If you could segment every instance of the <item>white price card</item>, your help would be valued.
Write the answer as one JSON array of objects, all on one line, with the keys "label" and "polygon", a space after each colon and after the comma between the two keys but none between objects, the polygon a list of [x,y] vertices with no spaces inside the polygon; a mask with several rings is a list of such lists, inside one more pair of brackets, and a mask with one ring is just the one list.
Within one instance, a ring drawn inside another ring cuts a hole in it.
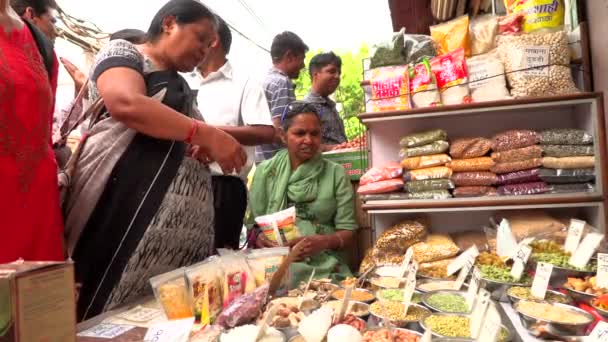
[{"label": "white price card", "polygon": [[473,270],[472,274],[467,291],[466,297],[466,301],[469,312],[472,310],[480,285],[481,281],[481,275],[479,270],[476,266]]},{"label": "white price card", "polygon": [[597,273],[597,287],[602,288],[608,288],[608,254],[602,253],[598,253],[597,256],[598,260]]},{"label": "white price card", "polygon": [[144,342],[187,342],[194,323],[194,317],[183,319],[170,321],[157,324],[149,328],[144,338]]},{"label": "white price card", "polygon": [[532,285],[531,289],[531,293],[533,297],[540,299],[544,299],[551,275],[553,268],[552,264],[545,263],[539,262],[537,266]]},{"label": "white price card", "polygon": [[514,263],[511,270],[511,275],[514,279],[519,281],[521,278],[527,262],[532,252],[532,248],[529,246],[524,244],[520,244],[518,248],[513,257]]},{"label": "white price card", "polygon": [[598,248],[600,244],[604,237],[604,235],[600,233],[596,232],[589,232],[585,237],[569,260],[569,264],[576,267],[580,268],[584,268],[588,263],[591,258]]},{"label": "white price card", "polygon": [[413,248],[411,247],[409,247],[405,253],[403,261],[401,265],[400,276],[405,278],[408,267],[412,259],[413,255]]},{"label": "white price card", "polygon": [[431,342],[432,340],[432,331],[430,327],[428,327],[425,332],[421,338],[419,342]]},{"label": "white price card", "polygon": [[497,254],[501,257],[511,257],[518,245],[518,244],[513,234],[508,220],[504,219],[500,223],[497,232]]},{"label": "white price card", "polygon": [[491,303],[488,306],[477,340],[479,342],[497,342],[501,327],[501,320],[500,315],[496,308],[495,304]]},{"label": "white price card", "polygon": [[459,291],[464,283],[464,282],[475,262],[475,258],[471,255],[470,255],[464,266],[461,268],[457,278],[454,282],[454,289]]},{"label": "white price card", "polygon": [[141,306],[137,306],[127,311],[119,314],[118,313],[117,317],[134,322],[143,323],[148,322],[160,316],[163,313],[158,309],[148,308]]},{"label": "white price card", "polygon": [[411,301],[416,285],[416,274],[418,269],[418,265],[415,261],[408,266],[408,274],[407,274],[405,287],[403,293],[403,299],[404,311],[406,314],[411,302]]},{"label": "white price card", "polygon": [[583,234],[586,223],[585,221],[575,219],[571,219],[570,224],[568,230],[568,234],[564,246],[564,250],[570,253],[574,253],[578,247]]},{"label": "white price card", "polygon": [[135,326],[104,323],[102,323],[84,331],[77,334],[80,337],[86,337],[106,339],[112,339],[117,337],[135,328]]},{"label": "white price card", "polygon": [[483,320],[489,304],[491,295],[487,290],[481,288],[478,293],[474,308],[471,314],[470,329],[470,335],[476,338],[478,335],[483,323]]},{"label": "white price card", "polygon": [[600,342],[608,342],[608,322],[600,321],[599,320],[597,324],[594,328],[589,336],[585,340],[585,341]]},{"label": "white price card", "polygon": [[462,268],[465,264],[471,257],[476,258],[479,254],[479,249],[474,245],[462,253],[454,260],[448,265],[447,270],[448,275],[452,275]]}]

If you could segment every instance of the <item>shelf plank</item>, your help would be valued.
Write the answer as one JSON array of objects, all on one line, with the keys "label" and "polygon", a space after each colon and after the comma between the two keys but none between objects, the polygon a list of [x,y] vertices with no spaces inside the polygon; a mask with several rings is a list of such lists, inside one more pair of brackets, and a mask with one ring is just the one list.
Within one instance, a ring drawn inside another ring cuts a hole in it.
[{"label": "shelf plank", "polygon": [[397,210],[402,209],[442,209],[440,208],[461,209],[465,212],[467,208],[476,207],[495,207],[525,205],[569,204],[578,203],[596,202],[603,201],[601,194],[595,192],[593,193],[551,194],[547,195],[507,196],[466,198],[454,198],[443,200],[375,200],[366,202],[362,205],[362,209],[367,211]]},{"label": "shelf plank", "polygon": [[532,105],[548,105],[546,106],[556,105],[560,102],[569,101],[580,101],[597,99],[601,99],[601,93],[589,92],[576,93],[558,96],[542,97],[534,97],[515,99],[466,104],[419,108],[415,108],[403,111],[394,111],[363,113],[357,116],[365,123],[368,121],[374,121],[384,119],[408,118],[408,116],[431,114],[449,114],[453,112],[466,111],[481,111],[504,110],[509,110],[509,107]]}]

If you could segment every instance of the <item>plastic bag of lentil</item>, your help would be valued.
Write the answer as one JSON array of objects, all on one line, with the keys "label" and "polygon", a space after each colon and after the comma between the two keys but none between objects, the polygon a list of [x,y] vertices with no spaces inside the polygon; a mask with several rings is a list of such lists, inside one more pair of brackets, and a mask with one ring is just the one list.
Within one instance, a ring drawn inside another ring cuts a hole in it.
[{"label": "plastic bag of lentil", "polygon": [[426,180],[423,180],[407,182],[405,185],[405,190],[410,193],[427,191],[436,190],[446,190],[454,188],[454,184],[448,179],[430,179]]},{"label": "plastic bag of lentil", "polygon": [[518,195],[528,195],[541,194],[549,192],[550,190],[549,186],[543,182],[534,182],[530,183],[526,183],[505,185],[498,187],[497,191],[499,195],[503,196]]},{"label": "plastic bag of lentil", "polygon": [[553,184],[549,185],[551,194],[571,193],[580,192],[591,192],[595,191],[595,187],[593,183],[572,183],[568,184]]},{"label": "plastic bag of lentil", "polygon": [[450,168],[443,166],[437,166],[439,167],[424,168],[426,169],[411,170],[404,173],[404,181],[408,182],[420,180],[439,179],[444,179],[452,177],[452,171]]},{"label": "plastic bag of lentil", "polygon": [[492,150],[496,152],[500,152],[531,146],[537,144],[539,140],[539,136],[537,132],[530,130],[509,130],[495,135],[492,139]]},{"label": "plastic bag of lentil", "polygon": [[513,172],[504,174],[497,175],[497,185],[503,185],[523,183],[536,182],[541,181],[541,179],[539,175],[540,169],[537,168],[533,169]]},{"label": "plastic bag of lentil", "polygon": [[485,155],[490,151],[492,143],[489,139],[478,137],[474,138],[462,138],[454,140],[450,145],[449,154],[454,158],[462,159],[471,158],[481,157]]},{"label": "plastic bag of lentil", "polygon": [[412,247],[413,251],[413,259],[420,263],[425,263],[432,262],[456,256],[460,251],[458,247],[450,237],[448,234],[430,234],[422,241],[413,245]]},{"label": "plastic bag of lentil", "polygon": [[400,146],[406,148],[418,147],[430,144],[437,141],[443,140],[443,141],[447,140],[447,134],[444,130],[440,129],[434,129],[436,130],[431,130],[408,135],[404,137],[400,140]]},{"label": "plastic bag of lentil", "polygon": [[422,240],[426,235],[427,230],[425,219],[416,219],[412,220],[405,220],[389,228],[380,235],[375,245],[375,249],[384,250],[388,250],[403,253],[412,245]]},{"label": "plastic bag of lentil", "polygon": [[497,174],[490,172],[479,171],[481,172],[459,172],[452,175],[451,179],[456,187],[465,186],[490,186],[496,184],[497,180]]},{"label": "plastic bag of lentil", "polygon": [[[475,245],[481,253],[483,251],[487,251],[491,248],[488,243],[487,237],[485,233],[480,231],[467,231],[463,232],[454,233],[450,234],[453,240],[460,250],[464,251]],[[422,264],[421,266],[419,269],[422,269]]]},{"label": "plastic bag of lentil", "polygon": [[495,164],[491,157],[477,157],[479,158],[461,159],[455,159],[450,162],[445,165],[451,168],[453,172],[481,171],[489,171]]},{"label": "plastic bag of lentil", "polygon": [[540,139],[540,143],[543,145],[588,145],[593,143],[593,136],[589,134],[584,130],[576,129],[549,129],[539,133]]},{"label": "plastic bag of lentil", "polygon": [[499,174],[509,173],[518,171],[527,170],[535,168],[540,167],[543,163],[541,158],[531,159],[522,161],[499,163],[495,164],[489,171]]},{"label": "plastic bag of lentil", "polygon": [[449,147],[449,142],[442,140],[438,141],[435,141],[427,145],[417,147],[407,148],[401,148],[399,155],[400,158],[406,158],[418,156],[428,155],[439,154],[443,153],[447,151]]},{"label": "plastic bag of lentil", "polygon": [[427,200],[431,199],[434,200],[442,200],[447,199],[452,197],[449,191],[447,190],[429,190],[427,191],[408,193],[408,199],[412,199]]},{"label": "plastic bag of lentil", "polygon": [[489,186],[463,186],[459,187],[456,187],[453,192],[453,196],[457,198],[468,197],[496,196],[497,194],[496,188]]},{"label": "plastic bag of lentil", "polygon": [[512,162],[521,161],[538,158],[542,158],[543,149],[541,146],[535,145],[530,146],[501,152],[494,152],[490,155],[494,161],[499,163],[506,162]]},{"label": "plastic bag of lentil", "polygon": [[594,145],[543,145],[544,155],[550,157],[559,157],[582,156],[594,156]]},{"label": "plastic bag of lentil", "polygon": [[549,157],[543,157],[542,162],[543,167],[547,168],[556,169],[572,169],[587,168],[591,168],[595,166],[595,156],[579,156],[575,157],[565,157],[561,158]]},{"label": "plastic bag of lentil", "polygon": [[571,169],[549,169],[543,168],[539,170],[539,177],[544,181],[548,183],[556,183],[560,184],[571,183],[579,183],[590,182],[595,180],[595,168]]},{"label": "plastic bag of lentil", "polygon": [[435,154],[437,155],[418,156],[414,157],[406,158],[401,161],[401,167],[407,170],[412,170],[444,165],[452,159],[446,154]]}]

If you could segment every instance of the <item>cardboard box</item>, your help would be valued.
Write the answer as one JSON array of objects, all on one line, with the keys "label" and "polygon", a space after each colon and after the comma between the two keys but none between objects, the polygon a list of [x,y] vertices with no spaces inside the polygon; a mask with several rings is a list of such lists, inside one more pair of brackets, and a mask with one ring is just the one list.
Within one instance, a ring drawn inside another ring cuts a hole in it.
[{"label": "cardboard box", "polygon": [[345,169],[348,176],[350,176],[351,180],[355,181],[359,180],[361,176],[365,173],[368,163],[367,156],[367,152],[358,148],[353,151],[344,151],[346,152],[334,151],[322,153],[324,158],[332,161],[342,165]]},{"label": "cardboard box", "polygon": [[73,264],[69,263],[47,262],[20,262],[8,264],[0,264],[0,342],[76,342],[76,311]]}]

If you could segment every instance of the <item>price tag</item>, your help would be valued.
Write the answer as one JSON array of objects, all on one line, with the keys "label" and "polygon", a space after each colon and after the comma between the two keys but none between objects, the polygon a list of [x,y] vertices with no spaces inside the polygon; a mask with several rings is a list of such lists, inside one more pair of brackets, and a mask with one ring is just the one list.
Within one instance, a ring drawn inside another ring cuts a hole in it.
[{"label": "price tag", "polygon": [[585,221],[575,219],[571,219],[570,224],[568,230],[568,234],[564,246],[565,251],[570,253],[574,253],[579,245],[581,238],[583,234],[586,223]]},{"label": "price tag", "polygon": [[588,263],[591,258],[596,251],[604,237],[602,233],[592,232],[587,234],[574,253],[569,260],[569,264],[576,267],[580,268],[584,268]]},{"label": "price tag", "polygon": [[[257,341],[261,339],[266,333],[268,325],[270,324],[272,320],[275,316],[279,306],[275,305],[269,309],[267,314],[266,315],[266,316],[259,327],[258,333],[253,341]],[[348,295],[350,289],[352,292],[352,288],[348,288],[346,289]]]},{"label": "price tag", "polygon": [[345,291],[345,294],[342,303],[338,318],[338,321],[342,321],[343,318],[346,313],[351,296],[352,295],[353,287],[347,287]]},{"label": "price tag", "polygon": [[608,342],[608,323],[603,321],[598,321],[597,325],[594,328],[589,336],[587,340],[589,341],[598,342]]},{"label": "price tag", "polygon": [[534,278],[531,289],[531,295],[539,299],[544,299],[551,275],[553,267],[553,264],[543,263],[542,262],[537,264],[537,266]]},{"label": "price tag", "polygon": [[513,258],[514,262],[513,266],[511,270],[511,276],[516,280],[520,280],[524,270],[527,262],[532,252],[532,249],[529,245],[521,244],[518,248]]},{"label": "price tag", "polygon": [[402,261],[401,269],[400,273],[401,277],[405,277],[408,269],[408,267],[412,259],[413,255],[413,248],[409,247],[411,248],[408,248],[404,256],[403,263]]},{"label": "price tag", "polygon": [[472,275],[467,292],[466,296],[466,300],[467,306],[469,310],[472,310],[480,285],[481,281],[481,275],[479,269],[475,267],[473,270]]},{"label": "price tag", "polygon": [[474,256],[470,255],[464,266],[465,267],[462,267],[459,274],[457,278],[454,282],[454,289],[456,290],[460,290],[465,280],[474,264],[475,260]]},{"label": "price tag", "polygon": [[470,332],[472,337],[477,337],[482,326],[485,313],[490,302],[490,298],[491,294],[486,290],[482,288],[479,291],[476,302],[471,315],[470,328]]},{"label": "price tag", "polygon": [[170,321],[157,324],[149,328],[144,338],[144,342],[187,342],[194,324],[194,317],[190,318]]},{"label": "price tag", "polygon": [[475,259],[479,254],[479,249],[474,245],[468,249],[457,257],[455,260],[448,264],[447,271],[448,275],[452,275],[462,268],[472,255]]},{"label": "price tag", "polygon": [[498,338],[501,327],[501,319],[496,307],[492,302],[487,309],[477,340],[479,342],[497,342]]},{"label": "price tag", "polygon": [[78,334],[79,337],[87,337],[105,339],[112,339],[117,337],[135,328],[135,326],[127,325],[122,325],[103,323],[89,329],[79,333]]},{"label": "price tag", "polygon": [[160,316],[163,313],[157,309],[147,308],[140,306],[131,309],[116,316],[119,318],[135,322],[139,322],[141,323],[148,322]]},{"label": "price tag", "polygon": [[511,257],[516,249],[518,244],[513,234],[508,220],[503,219],[499,225],[497,232],[497,254],[502,257]]},{"label": "price tag", "polygon": [[597,278],[597,287],[602,288],[608,288],[608,254],[600,253],[597,254],[598,259]]},{"label": "price tag", "polygon": [[432,340],[432,331],[430,327],[428,327],[422,337],[419,342],[431,342]]},{"label": "price tag", "polygon": [[403,299],[404,311],[406,314],[411,302],[411,301],[416,285],[416,275],[418,268],[416,261],[408,266],[408,273],[406,279],[406,283],[405,288],[403,292]]}]

